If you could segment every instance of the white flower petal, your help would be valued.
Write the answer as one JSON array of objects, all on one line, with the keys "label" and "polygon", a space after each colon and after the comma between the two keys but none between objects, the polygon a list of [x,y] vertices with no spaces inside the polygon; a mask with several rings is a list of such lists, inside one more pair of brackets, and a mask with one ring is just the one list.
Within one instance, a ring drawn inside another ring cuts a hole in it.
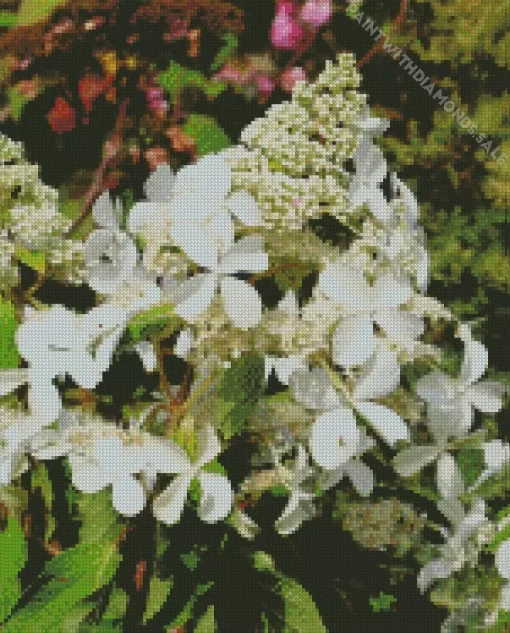
[{"label": "white flower petal", "polygon": [[362,496],[369,496],[373,490],[374,486],[374,475],[371,469],[361,461],[356,459],[353,459],[346,463],[344,467],[346,473],[358,493]]},{"label": "white flower petal", "polygon": [[253,196],[246,191],[236,191],[228,196],[226,203],[228,210],[231,211],[240,222],[247,226],[258,226],[262,224],[262,212],[257,202]]},{"label": "white flower petal", "polygon": [[144,187],[145,196],[151,201],[156,202],[162,202],[167,201],[171,197],[176,177],[175,176],[170,165],[166,164],[159,164],[154,172],[152,172],[145,182]]},{"label": "white flower petal", "polygon": [[497,569],[500,576],[506,579],[510,579],[510,539],[503,542],[498,548],[495,555],[495,564]]},{"label": "white flower petal", "polygon": [[417,581],[418,583],[418,587],[423,594],[436,580],[448,578],[453,573],[453,569],[450,563],[441,558],[432,560],[428,563],[420,570]]},{"label": "white flower petal", "polygon": [[340,305],[346,310],[351,312],[356,313],[372,309],[373,305],[373,291],[370,287],[362,271],[345,265],[341,260],[328,265],[320,274],[318,284],[320,289],[331,299]]},{"label": "white flower petal", "polygon": [[190,329],[186,329],[180,331],[173,349],[173,354],[185,360],[188,356],[192,349],[193,343],[193,334]]},{"label": "white flower petal", "polygon": [[382,405],[370,402],[357,402],[356,408],[370,423],[379,435],[391,446],[395,444],[398,440],[410,440],[408,427],[402,419],[393,411]]},{"label": "white flower petal", "polygon": [[30,370],[30,387],[28,393],[28,404],[32,415],[45,424],[50,424],[58,418],[62,408],[62,402],[57,388],[52,381],[52,377],[47,375],[42,369],[35,368]]},{"label": "white flower petal", "polygon": [[311,429],[309,441],[310,451],[315,461],[324,468],[330,470],[337,469],[357,453],[360,435],[352,410],[342,407],[324,413],[318,417]]},{"label": "white flower petal", "polygon": [[100,468],[85,462],[76,463],[78,461],[71,459],[72,477],[72,482],[75,487],[82,492],[87,493],[95,493],[104,488],[111,483],[110,473],[107,473]]},{"label": "white flower petal", "polygon": [[262,236],[252,235],[243,238],[236,242],[227,254],[223,258],[218,268],[218,272],[228,274],[232,274],[242,272],[262,272],[268,269],[268,255],[264,251],[264,244]]},{"label": "white flower petal", "polygon": [[407,477],[413,475],[432,462],[437,457],[439,450],[437,446],[433,445],[425,446],[413,446],[399,452],[393,459],[393,465],[397,473],[403,477]]},{"label": "white flower petal", "polygon": [[154,372],[157,366],[157,359],[153,344],[148,341],[142,341],[134,346],[135,351],[137,352],[141,360],[145,370],[148,372]]},{"label": "white flower petal", "polygon": [[501,591],[499,603],[500,608],[506,611],[510,611],[510,582],[508,582],[503,585]]},{"label": "white flower petal", "polygon": [[314,368],[311,370],[299,369],[292,373],[289,379],[289,384],[292,395],[295,400],[310,409],[319,410],[324,410],[336,408],[342,405],[338,394],[333,387],[329,378],[323,369],[319,368]]},{"label": "white flower petal", "polygon": [[221,442],[215,430],[211,425],[207,425],[199,430],[197,434],[196,461],[194,465],[196,469],[201,467],[213,460],[221,453]]},{"label": "white flower petal", "polygon": [[449,407],[453,404],[456,393],[456,389],[455,384],[452,378],[440,371],[433,371],[418,380],[416,386],[416,392],[418,396],[428,403],[436,407]]},{"label": "white flower petal", "polygon": [[276,521],[274,525],[277,532],[281,535],[288,535],[294,533],[300,527],[303,522],[312,518],[316,514],[316,510],[312,495],[301,494],[298,492],[292,494],[280,517]]},{"label": "white flower petal", "polygon": [[218,251],[218,239],[211,227],[207,227],[204,223],[191,221],[180,221],[175,223],[171,227],[171,237],[175,244],[181,248],[188,257],[200,266],[210,269],[215,269],[218,263],[219,252]]},{"label": "white flower petal", "polygon": [[198,476],[201,485],[202,493],[198,514],[202,521],[209,523],[215,523],[225,518],[231,510],[233,504],[234,494],[231,484],[227,477],[218,473],[210,473],[201,471]]},{"label": "white flower petal", "polygon": [[490,381],[483,381],[469,386],[466,390],[467,396],[474,407],[484,413],[496,413],[502,408],[504,395],[506,390],[502,384]]},{"label": "white flower petal", "polygon": [[424,333],[424,323],[422,318],[417,315],[408,313],[401,310],[379,310],[374,313],[374,320],[384,331],[387,336],[394,342],[405,346],[406,344],[419,338]]},{"label": "white flower petal", "polygon": [[93,219],[95,224],[103,228],[118,229],[120,218],[119,210],[112,200],[108,191],[104,191],[93,204],[92,213]]},{"label": "white flower petal", "polygon": [[193,473],[187,473],[178,476],[171,482],[163,492],[154,499],[153,506],[153,513],[156,519],[168,525],[174,524],[179,521],[183,511],[189,486],[193,478]]},{"label": "white flower petal", "polygon": [[207,309],[213,300],[216,293],[217,285],[217,277],[213,274],[208,273],[197,275],[183,282],[175,292],[175,300],[177,304],[175,308],[175,313],[187,321],[192,322],[206,309]]},{"label": "white flower petal", "polygon": [[446,498],[457,497],[463,494],[465,488],[461,472],[453,457],[450,453],[442,453],[437,461],[436,468],[437,487],[441,496]]},{"label": "white flower petal", "polygon": [[150,464],[150,468],[159,473],[176,474],[181,474],[186,472],[190,469],[191,465],[188,455],[183,449],[168,439],[155,436],[151,436],[150,441],[147,442],[146,455],[146,461]]},{"label": "white flower petal", "polygon": [[376,342],[373,330],[373,319],[369,316],[350,316],[340,321],[332,337],[332,357],[335,364],[348,369],[362,364],[370,358],[374,351]]},{"label": "white flower petal", "polygon": [[258,324],[262,315],[262,302],[258,293],[254,288],[244,281],[231,277],[222,277],[220,281],[221,294],[225,310],[228,316],[235,326],[241,329],[246,330]]},{"label": "white flower petal", "polygon": [[373,284],[374,302],[376,309],[392,308],[396,308],[407,301],[411,297],[412,291],[410,280],[403,277],[399,278],[389,273],[378,276]]},{"label": "white flower petal", "polygon": [[392,392],[398,385],[400,381],[400,366],[397,360],[396,354],[381,345],[376,351],[373,356],[363,369],[364,370],[356,385],[354,392],[354,398],[357,400],[366,400],[383,396]]},{"label": "white flower petal", "polygon": [[118,478],[113,482],[112,491],[112,502],[113,506],[121,515],[130,517],[135,516],[143,510],[146,500],[145,492],[140,482],[130,475]]},{"label": "white flower petal", "polygon": [[459,381],[467,384],[471,384],[477,381],[482,377],[486,370],[488,365],[488,350],[481,342],[470,339],[465,341],[464,346],[464,357],[459,377]]}]

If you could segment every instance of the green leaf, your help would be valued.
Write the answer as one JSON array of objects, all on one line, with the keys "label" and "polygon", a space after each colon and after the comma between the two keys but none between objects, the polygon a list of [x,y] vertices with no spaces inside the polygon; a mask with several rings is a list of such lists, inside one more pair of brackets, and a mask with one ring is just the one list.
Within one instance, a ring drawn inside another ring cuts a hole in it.
[{"label": "green leaf", "polygon": [[15,12],[7,11],[0,11],[0,27],[7,28],[13,28],[17,23],[17,15]]},{"label": "green leaf", "polygon": [[214,606],[210,605],[206,613],[202,616],[198,622],[196,627],[194,633],[216,633],[216,624],[214,614]]},{"label": "green leaf", "polygon": [[264,362],[263,358],[253,354],[247,354],[233,360],[230,367],[224,370],[218,386],[218,396],[216,413],[218,422],[224,435],[228,439],[242,430],[255,407],[265,388],[264,369]]},{"label": "green leaf", "polygon": [[237,48],[239,43],[238,37],[234,33],[226,32],[222,37],[223,45],[217,54],[213,61],[211,65],[211,70],[214,71],[218,70],[233,54]]},{"label": "green leaf", "polygon": [[30,251],[26,249],[18,248],[16,254],[19,261],[35,271],[40,273],[44,273],[46,269],[46,257],[44,253],[37,251]]},{"label": "green leaf", "polygon": [[28,97],[16,87],[12,87],[7,90],[7,98],[9,106],[9,110],[12,118],[14,121],[19,122],[23,109],[30,100],[30,98]]},{"label": "green leaf", "polygon": [[374,612],[389,611],[391,608],[392,603],[396,602],[396,597],[390,594],[386,594],[381,591],[377,597],[370,597],[369,602],[371,607]]},{"label": "green leaf", "polygon": [[173,585],[173,581],[162,579],[155,575],[151,577],[150,582],[146,610],[143,617],[144,624],[155,616],[161,609],[165,603],[169,595]]},{"label": "green leaf", "polygon": [[27,547],[23,532],[18,522],[12,516],[9,517],[6,529],[0,533],[0,585],[1,589],[0,594],[0,621],[5,620],[9,615],[21,596],[21,590],[19,578],[19,574],[26,562],[27,558]]},{"label": "green leaf", "polygon": [[25,26],[37,23],[38,22],[44,20],[52,14],[55,9],[66,4],[68,0],[22,0],[18,11],[17,20],[18,26]]},{"label": "green leaf", "polygon": [[31,477],[31,488],[33,492],[39,490],[45,505],[46,511],[46,521],[44,535],[45,543],[48,543],[56,527],[56,521],[52,514],[53,492],[53,488],[45,463],[39,463],[36,467],[32,469],[30,473]]},{"label": "green leaf", "polygon": [[183,127],[183,132],[194,140],[196,145],[198,155],[202,156],[225,149],[231,145],[231,141],[220,126],[216,122],[213,118],[206,115],[196,114],[190,114],[186,123]]},{"label": "green leaf", "polygon": [[159,338],[164,337],[169,337],[181,327],[182,321],[174,312],[173,306],[168,304],[161,304],[139,313],[128,323],[128,331],[133,342],[138,342],[153,337]]},{"label": "green leaf", "polygon": [[0,296],[0,369],[16,368],[18,365],[18,354],[15,342],[15,334],[17,329],[17,325],[14,306],[9,302]]},{"label": "green leaf", "polygon": [[111,581],[120,562],[120,556],[117,549],[117,541],[120,529],[109,534],[109,538],[93,543],[81,543],[58,555],[47,564],[43,574],[51,579],[37,593],[29,604],[14,614],[3,627],[2,633],[19,633],[23,631],[36,631],[40,633],[65,633],[62,629],[62,624],[70,610],[93,593]]},{"label": "green leaf", "polygon": [[284,633],[327,633],[317,608],[310,594],[300,585],[295,580],[288,578],[282,578],[280,582],[281,590],[285,603],[285,626]]},{"label": "green leaf", "polygon": [[190,598],[181,612],[168,626],[169,629],[180,627],[185,624],[191,619],[196,601],[199,596],[204,594],[213,586],[214,582],[210,581],[206,583],[197,585],[194,594]]}]

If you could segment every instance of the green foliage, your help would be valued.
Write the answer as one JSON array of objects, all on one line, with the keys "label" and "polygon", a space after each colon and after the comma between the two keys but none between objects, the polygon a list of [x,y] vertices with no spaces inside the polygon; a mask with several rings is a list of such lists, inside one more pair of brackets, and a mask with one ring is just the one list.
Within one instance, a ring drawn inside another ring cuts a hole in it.
[{"label": "green foliage", "polygon": [[10,28],[14,27],[17,23],[17,14],[13,12],[7,11],[0,11],[0,27],[6,28]]},{"label": "green foliage", "polygon": [[174,314],[173,306],[169,305],[161,304],[140,312],[128,323],[128,332],[133,342],[139,342],[153,337],[158,338],[162,338],[169,337],[178,330],[182,323],[182,320]]},{"label": "green foliage", "polygon": [[246,424],[250,415],[254,410],[265,386],[264,375],[264,363],[263,358],[252,354],[246,354],[232,361],[230,367],[224,370],[219,383],[216,410],[217,420],[224,436],[230,438],[241,431]]},{"label": "green foliage", "polygon": [[170,580],[165,580],[156,575],[151,577],[150,582],[146,608],[143,619],[144,624],[156,615],[160,611],[167,599],[174,583]]},{"label": "green foliage", "polygon": [[22,0],[17,15],[17,26],[25,26],[37,23],[38,22],[44,20],[52,14],[55,9],[66,4],[68,0]]},{"label": "green foliage", "polygon": [[224,63],[228,61],[230,57],[234,54],[239,44],[239,39],[234,33],[226,32],[222,37],[223,44],[220,50],[217,54],[211,65],[211,70],[215,71],[219,69]]},{"label": "green foliage", "polygon": [[327,633],[317,608],[310,594],[298,583],[293,579],[281,577],[280,587],[285,603],[285,633],[319,633]]},{"label": "green foliage", "polygon": [[15,334],[17,329],[17,325],[14,306],[0,295],[0,330],[1,334],[0,339],[0,369],[14,368],[18,366],[18,354],[15,342]]},{"label": "green foliage", "polygon": [[190,114],[186,123],[183,127],[183,132],[195,141],[197,152],[199,156],[203,156],[212,153],[221,151],[231,145],[230,139],[212,117],[200,114]]},{"label": "green foliage", "polygon": [[208,98],[215,98],[226,89],[226,83],[208,79],[204,74],[199,71],[188,68],[172,60],[167,70],[158,75],[158,82],[165,91],[169,92],[171,101],[175,104],[180,98],[182,92],[187,88],[193,88],[201,90]]},{"label": "green foliage", "polygon": [[371,607],[374,612],[387,611],[391,610],[392,604],[397,600],[394,595],[388,594],[383,593],[385,592],[380,592],[378,596],[369,598],[369,602]]},{"label": "green foliage", "polygon": [[44,253],[37,251],[30,251],[26,249],[19,248],[17,251],[17,257],[19,261],[38,273],[44,273],[46,269],[46,256]]},{"label": "green foliage", "polygon": [[19,574],[25,565],[27,558],[27,546],[23,532],[18,522],[13,517],[9,517],[6,528],[0,534],[0,585],[1,589],[0,596],[0,622],[3,622],[9,615],[21,596],[21,590],[19,578]]},{"label": "green foliage", "polygon": [[200,619],[195,628],[194,633],[216,633],[216,626],[214,614],[214,607],[210,606],[204,615]]}]

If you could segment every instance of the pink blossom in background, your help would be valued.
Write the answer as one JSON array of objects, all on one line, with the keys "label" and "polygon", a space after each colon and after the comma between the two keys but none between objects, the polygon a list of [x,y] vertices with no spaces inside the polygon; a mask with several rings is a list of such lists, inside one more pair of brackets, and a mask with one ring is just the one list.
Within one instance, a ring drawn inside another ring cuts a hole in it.
[{"label": "pink blossom in background", "polygon": [[288,93],[292,92],[293,87],[297,81],[302,81],[307,79],[307,75],[305,71],[302,67],[292,67],[283,73],[280,78],[280,85],[283,90]]},{"label": "pink blossom in background", "polygon": [[307,23],[315,27],[320,27],[327,23],[331,18],[333,10],[332,4],[332,0],[307,0],[301,11],[300,18],[303,22]]},{"label": "pink blossom in background", "polygon": [[273,91],[275,87],[275,83],[270,76],[265,74],[259,73],[254,76],[254,79],[257,86],[260,94],[266,99]]},{"label": "pink blossom in background", "polygon": [[271,26],[270,34],[271,42],[276,49],[288,50],[296,49],[302,41],[303,37],[303,28],[295,19],[298,7],[292,0],[281,0],[277,5],[275,17]]}]

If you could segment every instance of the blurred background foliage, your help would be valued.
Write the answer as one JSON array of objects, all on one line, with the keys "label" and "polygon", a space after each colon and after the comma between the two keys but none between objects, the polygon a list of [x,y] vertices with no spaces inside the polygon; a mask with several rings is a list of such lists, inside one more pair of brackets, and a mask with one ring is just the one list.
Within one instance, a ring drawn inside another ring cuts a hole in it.
[{"label": "blurred background foliage", "polygon": [[[141,196],[143,180],[161,161],[176,167],[235,142],[242,128],[272,104],[287,99],[296,68],[312,78],[340,50],[357,54],[365,91],[375,112],[392,120],[390,128],[380,140],[391,166],[416,192],[431,254],[430,294],[442,299],[461,319],[474,320],[489,349],[492,374],[510,384],[510,223],[510,0],[359,0],[358,5],[476,124],[508,160],[496,161],[361,27],[343,1],[335,0],[333,18],[318,29],[306,29],[303,44],[287,51],[273,47],[269,34],[275,11],[275,0],[15,0],[0,3],[0,131],[25,143],[28,160],[39,163],[43,180],[60,189],[62,210],[76,219],[83,210],[82,202],[109,188],[122,195],[127,205]],[[435,607],[416,590],[416,557],[426,559],[425,549],[416,552],[423,530],[434,543],[434,536],[411,507],[415,503],[441,521],[428,490],[404,491],[393,481],[395,497],[382,490],[379,498],[358,503],[340,490],[326,493],[324,514],[284,540],[269,527],[285,503],[276,496],[263,499],[264,516],[254,506],[252,515],[262,526],[262,535],[250,544],[228,526],[203,526],[189,512],[171,532],[144,513],[121,529],[104,494],[76,497],[63,462],[57,461],[26,473],[22,486],[2,490],[2,507],[8,510],[0,537],[3,556],[0,573],[5,596],[0,603],[0,620],[17,608],[1,629],[21,633],[93,631],[233,633],[281,631],[285,633],[350,633],[380,630],[432,633],[460,598],[498,595],[497,578],[472,578],[463,586],[440,583],[432,596]],[[236,461],[241,451],[249,459],[251,447],[235,439],[222,461],[235,483],[245,475]],[[461,460],[466,478],[475,479],[482,465],[466,453]],[[510,439],[508,410],[494,424],[494,436]],[[7,305],[0,304],[3,333],[16,325]],[[509,484],[497,481],[490,497],[503,500]],[[76,223],[75,234],[85,236],[91,227],[90,218]],[[493,631],[507,631],[503,621]]]}]

